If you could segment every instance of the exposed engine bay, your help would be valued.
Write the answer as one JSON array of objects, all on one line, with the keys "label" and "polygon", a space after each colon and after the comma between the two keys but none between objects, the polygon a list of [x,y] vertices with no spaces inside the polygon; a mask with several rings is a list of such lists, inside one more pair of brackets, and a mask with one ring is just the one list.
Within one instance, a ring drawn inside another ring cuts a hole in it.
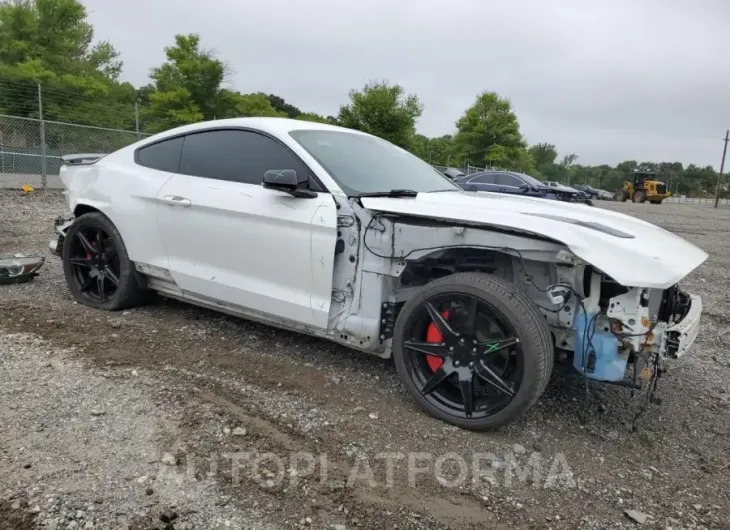
[{"label": "exposed engine bay", "polygon": [[[378,296],[381,348],[382,356],[388,356],[388,338],[400,306],[418,289],[436,279],[459,272],[482,272],[497,276],[519,286],[541,310],[553,336],[556,359],[569,363],[587,378],[636,388],[657,378],[665,360],[680,357],[694,340],[698,329],[701,299],[683,292],[677,284],[665,289],[623,286],[593,266],[580,259],[558,242],[505,230],[495,231],[474,227],[446,225],[437,222],[399,216],[375,215],[361,231],[356,222],[341,224],[342,249],[362,239],[364,252],[358,254],[355,262],[336,264],[335,275],[350,267],[362,267],[362,284],[359,294],[352,283],[345,283],[344,289],[336,291],[335,301],[349,307],[349,297],[359,298],[360,305],[369,298],[367,293],[392,292],[392,300],[382,305]],[[346,338],[357,337],[352,325],[358,322],[360,315],[350,315],[334,324]],[[383,268],[383,258],[388,260],[389,267]],[[342,275],[350,282],[355,275]]]}]

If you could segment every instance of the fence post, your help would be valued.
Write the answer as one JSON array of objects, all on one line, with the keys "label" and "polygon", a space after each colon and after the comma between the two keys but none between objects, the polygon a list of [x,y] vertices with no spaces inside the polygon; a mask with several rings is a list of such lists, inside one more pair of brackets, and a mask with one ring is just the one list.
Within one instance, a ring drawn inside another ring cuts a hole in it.
[{"label": "fence post", "polygon": [[45,130],[45,125],[43,115],[42,88],[40,83],[38,83],[38,96],[40,133],[41,153],[41,186],[45,191],[47,188],[47,176],[46,153]]},{"label": "fence post", "polygon": [[140,139],[139,116],[139,108],[138,103],[139,102],[135,101],[135,115],[136,133],[136,137],[139,142]]}]

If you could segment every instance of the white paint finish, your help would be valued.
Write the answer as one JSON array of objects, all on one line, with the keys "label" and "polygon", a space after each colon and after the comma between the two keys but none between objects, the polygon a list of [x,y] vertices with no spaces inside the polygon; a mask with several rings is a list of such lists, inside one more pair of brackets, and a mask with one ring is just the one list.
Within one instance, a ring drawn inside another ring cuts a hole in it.
[{"label": "white paint finish", "polygon": [[170,177],[170,173],[135,165],[130,155],[129,161],[124,162],[125,157],[109,156],[98,164],[74,166],[62,166],[59,177],[67,190],[67,199],[70,210],[74,211],[78,204],[94,207],[110,218],[122,236],[130,259],[167,269],[167,259],[157,225],[155,199],[159,190]]},{"label": "white paint finish", "polygon": [[[159,224],[169,261],[168,268],[181,290],[216,300],[288,319],[306,325],[325,329],[327,325],[331,297],[334,249],[336,237],[336,209],[331,195],[322,192],[314,199],[295,198],[283,192],[266,189],[261,186],[175,174],[159,191],[157,208]],[[190,200],[190,206],[177,205],[164,200],[168,195]]]},{"label": "white paint finish", "polygon": [[[521,240],[508,245],[537,262],[553,263],[559,249],[567,246],[575,255],[628,286],[665,288],[680,280],[708,257],[702,250],[662,229],[632,217],[579,204],[510,195],[466,192],[422,193],[414,199],[363,198],[364,209],[348,199],[326,171],[289,135],[290,131],[304,129],[338,130],[354,134],[364,134],[328,125],[275,118],[246,118],[195,124],[162,133],[115,152],[96,163],[63,168],[61,175],[72,211],[78,203],[92,206],[104,212],[120,230],[131,259],[143,265],[142,274],[162,269],[171,274],[151,278],[150,287],[185,300],[274,325],[327,337],[373,353],[388,355],[390,346],[370,343],[368,336],[375,340],[379,326],[381,302],[393,295],[394,264],[361,249],[365,235],[343,230],[347,251],[335,258],[338,202],[341,214],[359,218],[359,227],[366,226],[374,210],[403,214],[395,240],[385,240],[387,233],[372,233],[369,240],[384,253],[408,251],[414,260],[424,247],[476,243],[491,245],[505,237]],[[165,137],[212,127],[240,127],[271,134],[301,157],[331,194],[319,193],[316,199],[297,198],[256,185],[178,175],[146,168],[133,163],[134,149]],[[446,230],[429,228],[425,235],[407,220],[407,215],[447,221]],[[699,304],[687,321],[683,351],[696,335]],[[328,325],[335,267],[342,300],[331,308],[336,312]],[[574,222],[592,223],[635,236],[627,240]],[[559,279],[577,287],[579,277]],[[348,334],[347,340],[333,335],[335,328]],[[522,236],[544,235],[550,242]],[[556,246],[555,257],[545,246]],[[350,254],[356,256],[355,265],[349,263]],[[508,229],[506,234],[488,228]]]},{"label": "white paint finish", "polygon": [[[659,227],[630,216],[586,205],[493,193],[472,194],[464,192],[423,193],[414,198],[363,198],[363,205],[371,210],[518,230],[547,237],[565,244],[576,255],[609,275],[622,285],[658,288],[666,288],[676,283],[701,264],[708,257],[704,251],[683,239]],[[563,221],[528,214],[551,215],[591,223],[596,223],[635,236],[632,238],[623,238]]]}]

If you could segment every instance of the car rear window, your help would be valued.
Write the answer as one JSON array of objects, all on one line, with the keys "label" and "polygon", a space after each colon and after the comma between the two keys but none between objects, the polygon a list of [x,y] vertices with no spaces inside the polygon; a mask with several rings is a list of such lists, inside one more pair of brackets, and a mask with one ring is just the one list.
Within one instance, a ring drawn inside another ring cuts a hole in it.
[{"label": "car rear window", "polygon": [[184,139],[182,136],[159,142],[140,148],[137,152],[137,163],[143,166],[162,171],[171,172],[178,172],[179,170],[181,156]]}]

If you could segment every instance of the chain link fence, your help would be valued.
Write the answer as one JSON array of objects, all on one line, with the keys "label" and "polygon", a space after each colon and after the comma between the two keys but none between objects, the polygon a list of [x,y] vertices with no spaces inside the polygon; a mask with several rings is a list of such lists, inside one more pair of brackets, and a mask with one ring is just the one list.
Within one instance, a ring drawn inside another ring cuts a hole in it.
[{"label": "chain link fence", "polygon": [[7,186],[15,187],[19,183],[31,183],[46,188],[49,176],[59,175],[62,155],[77,153],[109,153],[150,135],[140,133],[139,112],[138,105],[132,101],[114,107],[102,96],[62,90],[54,86],[44,86],[28,80],[0,79],[0,187]]},{"label": "chain link fence", "polygon": [[45,188],[48,175],[58,175],[61,164],[61,156],[76,153],[109,153],[131,144],[147,135],[130,131],[10,116],[0,114],[0,176],[15,175],[11,180],[16,181],[21,176],[40,176],[41,184]]},{"label": "chain link fence", "polygon": [[452,168],[457,169],[461,171],[466,175],[468,175],[485,171],[508,171],[502,168],[492,166],[482,167],[473,166],[467,163],[463,167],[449,166],[433,165],[434,168],[443,173],[448,169]]}]

